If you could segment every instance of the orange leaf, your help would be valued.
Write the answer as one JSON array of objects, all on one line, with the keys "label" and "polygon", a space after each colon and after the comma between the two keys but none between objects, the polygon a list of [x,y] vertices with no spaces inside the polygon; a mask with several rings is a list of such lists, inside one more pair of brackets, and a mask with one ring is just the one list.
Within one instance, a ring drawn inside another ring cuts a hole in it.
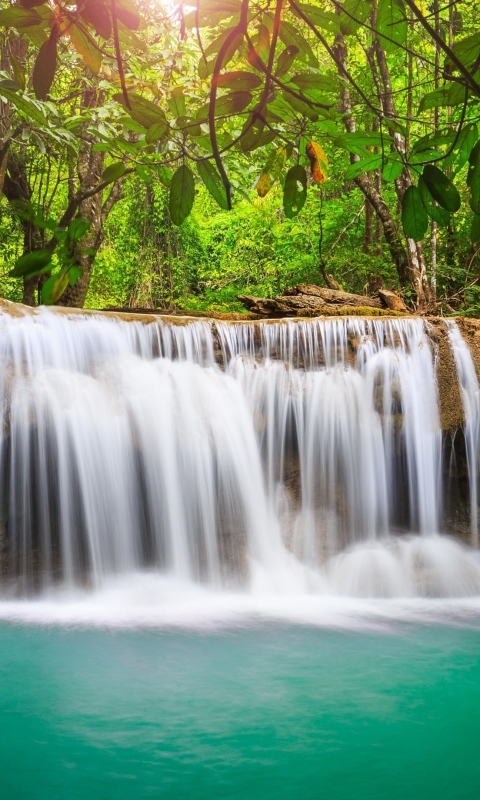
[{"label": "orange leaf", "polygon": [[318,143],[311,141],[306,145],[306,153],[310,161],[311,169],[311,173],[314,181],[318,184],[323,184],[327,178],[328,159],[322,147]]},{"label": "orange leaf", "polygon": [[264,197],[269,192],[273,185],[279,177],[286,162],[286,152],[285,148],[279,148],[272,152],[269,157],[260,175],[256,185],[257,192],[260,197]]}]

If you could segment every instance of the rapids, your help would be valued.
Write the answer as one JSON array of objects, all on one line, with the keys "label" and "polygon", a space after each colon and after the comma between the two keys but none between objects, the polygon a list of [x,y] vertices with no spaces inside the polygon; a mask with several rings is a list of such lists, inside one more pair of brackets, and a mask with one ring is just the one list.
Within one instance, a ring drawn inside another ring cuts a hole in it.
[{"label": "rapids", "polygon": [[[235,324],[195,320],[172,324],[159,318],[149,323],[91,314],[68,315],[41,307],[33,314],[0,316],[0,386],[2,419],[0,449],[0,561],[4,596],[12,603],[35,592],[103,590],[142,575],[155,582],[155,603],[176,599],[182,592],[195,602],[207,590],[209,597],[334,595],[372,598],[469,597],[480,595],[480,559],[477,551],[442,534],[442,442],[434,355],[426,323],[419,319],[372,320],[356,318]],[[472,528],[476,537],[476,498],[479,418],[478,385],[470,355],[455,325],[448,330],[456,359],[467,421],[465,429],[471,490]]]}]

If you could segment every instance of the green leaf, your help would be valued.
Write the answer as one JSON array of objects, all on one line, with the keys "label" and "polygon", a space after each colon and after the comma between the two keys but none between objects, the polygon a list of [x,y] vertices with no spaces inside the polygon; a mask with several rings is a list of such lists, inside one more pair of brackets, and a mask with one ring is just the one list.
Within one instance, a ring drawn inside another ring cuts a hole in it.
[{"label": "green leaf", "polygon": [[367,172],[375,170],[382,167],[383,159],[381,154],[374,154],[355,162],[348,167],[345,173],[345,180],[351,180]]},{"label": "green leaf", "polygon": [[242,137],[240,141],[240,149],[244,152],[248,152],[254,149],[258,146],[258,142],[262,135],[264,130],[264,123],[260,120],[256,119],[253,125],[252,123],[252,115],[249,115],[242,129]]},{"label": "green leaf", "polygon": [[47,305],[52,305],[61,297],[67,288],[70,282],[69,270],[61,270],[60,272],[53,275],[43,285],[41,294],[43,303]]},{"label": "green leaf", "polygon": [[121,162],[116,162],[111,164],[105,168],[102,174],[102,181],[109,183],[114,182],[123,176],[126,170],[125,165]]},{"label": "green leaf", "polygon": [[12,67],[14,74],[15,79],[22,91],[25,91],[26,84],[25,69],[23,65],[15,56],[11,56],[11,61]]},{"label": "green leaf", "polygon": [[433,197],[430,193],[423,177],[421,175],[418,182],[418,188],[423,202],[429,216],[442,227],[444,227],[448,225],[450,221],[450,212],[437,204],[436,203]]},{"label": "green leaf", "polygon": [[7,89],[0,89],[0,93],[6,100],[10,102],[20,111],[24,114],[29,122],[33,122],[41,127],[45,126],[46,119],[43,114],[32,101]]},{"label": "green leaf", "polygon": [[172,181],[172,173],[169,167],[165,165],[152,165],[152,169],[154,169],[160,181],[166,188],[170,188]]},{"label": "green leaf", "polygon": [[480,141],[478,141],[471,151],[468,159],[469,165],[466,182],[471,194],[470,199],[470,207],[475,214],[480,214]]},{"label": "green leaf", "polygon": [[75,243],[79,242],[82,237],[86,234],[89,229],[91,225],[89,220],[81,218],[75,218],[69,225],[67,229],[67,235],[70,240]]},{"label": "green leaf", "polygon": [[50,264],[52,259],[53,251],[49,249],[44,249],[40,250],[35,250],[20,257],[16,262],[14,267],[8,274],[13,277],[27,277],[42,273],[50,268]]},{"label": "green leaf", "polygon": [[163,124],[168,125],[165,115],[162,109],[150,101],[135,93],[128,93],[131,109],[127,107],[122,93],[113,94],[113,99],[122,105],[133,120],[141,125],[148,130],[151,127],[156,124]]},{"label": "green leaf", "polygon": [[83,273],[82,269],[74,266],[70,268],[68,272],[69,280],[69,284],[70,286],[74,286]]},{"label": "green leaf", "polygon": [[236,26],[232,26],[223,30],[221,34],[217,38],[213,40],[210,44],[205,50],[205,55],[207,59],[212,55],[217,55],[224,43],[229,37],[236,29]]},{"label": "green leaf", "polygon": [[242,112],[250,103],[252,99],[251,93],[247,91],[236,91],[218,98],[215,106],[216,116],[227,116]]},{"label": "green leaf", "polygon": [[367,132],[357,131],[359,132],[348,133],[344,134],[333,141],[335,145],[352,153],[365,157],[365,147],[370,146],[376,146],[382,148],[382,137],[380,132]]},{"label": "green leaf", "polygon": [[68,34],[75,49],[82,58],[86,65],[94,74],[98,74],[100,70],[102,61],[102,53],[92,37],[88,34],[80,29],[76,24],[72,24],[68,29]]},{"label": "green leaf", "polygon": [[343,9],[348,13],[340,15],[340,30],[345,35],[350,35],[355,33],[359,28],[361,23],[365,22],[371,13],[372,7],[371,3],[364,0],[346,0],[343,4]]},{"label": "green leaf", "polygon": [[145,166],[146,165],[137,164],[135,168],[137,173],[141,180],[145,181],[145,182],[150,184],[152,182],[152,178],[151,173],[149,167]]},{"label": "green leaf", "polygon": [[[387,53],[392,52],[400,45],[404,44],[406,40],[408,27],[404,4],[403,0],[379,0],[377,15],[377,30],[380,35],[380,40],[384,49]],[[388,36],[393,42],[383,37]]]},{"label": "green leaf", "polygon": [[445,107],[449,106],[449,87],[442,87],[426,93],[422,97],[418,109],[419,114],[432,108]]},{"label": "green leaf", "polygon": [[172,222],[176,225],[181,225],[184,220],[189,216],[193,206],[195,195],[195,183],[193,173],[187,165],[181,165],[173,175],[170,188],[169,209]]},{"label": "green leaf", "polygon": [[406,191],[403,197],[402,204],[402,222],[405,234],[409,238],[419,241],[422,239],[428,228],[428,216],[419,191],[416,186],[411,185]]},{"label": "green leaf", "polygon": [[176,86],[172,91],[168,100],[168,106],[174,118],[181,117],[185,115],[185,99],[182,88]]},{"label": "green leaf", "polygon": [[454,163],[456,172],[458,172],[465,164],[478,138],[478,129],[476,123],[471,123],[464,126],[458,139],[455,149],[452,154],[443,161],[444,166],[448,166]]},{"label": "green leaf", "polygon": [[318,61],[314,54],[310,45],[297,27],[283,20],[279,29],[279,37],[286,46],[294,45],[298,47],[299,51],[298,58],[303,61],[307,60],[311,66],[318,67]]},{"label": "green leaf", "polygon": [[2,79],[4,80],[0,80],[0,90],[5,89],[15,92],[20,91],[20,86],[16,80],[6,79]]},{"label": "green leaf", "polygon": [[35,26],[39,25],[42,21],[42,17],[33,8],[28,9],[18,5],[13,5],[6,9],[0,10],[0,26],[13,27],[19,29]]},{"label": "green leaf", "polygon": [[49,92],[55,76],[57,61],[57,41],[58,33],[55,26],[49,38],[41,47],[37,55],[33,69],[32,80],[34,90],[37,99],[44,100]]},{"label": "green leaf", "polygon": [[285,179],[283,199],[283,206],[286,217],[290,219],[296,216],[301,210],[305,204],[307,193],[307,177],[305,169],[299,165],[294,165],[288,172]]},{"label": "green leaf", "polygon": [[[299,3],[295,3],[298,7],[316,27],[334,34],[340,33],[340,19],[345,20],[344,16],[339,17],[335,14],[313,6],[311,4]],[[293,13],[302,18],[294,8],[292,8]]]},{"label": "green leaf", "polygon": [[222,209],[228,210],[228,205],[226,191],[220,175],[211,162],[207,161],[201,161],[197,163],[197,169],[200,176],[207,189]]},{"label": "green leaf", "polygon": [[302,73],[294,75],[290,80],[290,83],[292,83],[305,93],[311,90],[319,90],[325,92],[337,92],[338,88],[338,83],[335,78],[319,73]]},{"label": "green leaf", "polygon": [[[459,59],[463,63],[465,67],[469,68],[473,66],[476,62],[480,52],[480,32],[477,32],[455,43],[452,48],[453,52]],[[446,62],[446,66],[452,69],[457,69],[447,58]]]},{"label": "green leaf", "polygon": [[283,50],[280,54],[278,58],[277,67],[274,75],[278,78],[283,77],[290,69],[295,59],[299,52],[299,48],[295,45],[290,45]]},{"label": "green leaf", "polygon": [[401,174],[403,170],[403,162],[399,156],[388,156],[383,167],[382,174],[383,178],[386,182],[395,181]]},{"label": "green leaf", "polygon": [[459,210],[461,203],[460,196],[457,189],[447,176],[437,167],[431,164],[424,166],[423,174],[423,178],[428,189],[433,198],[438,202],[441,207],[450,212],[455,212]]},{"label": "green leaf", "polygon": [[150,144],[155,142],[159,140],[167,133],[168,129],[168,124],[163,122],[153,124],[148,130],[145,137],[145,141]]},{"label": "green leaf", "polygon": [[318,111],[311,105],[309,103],[298,98],[285,91],[281,93],[285,102],[292,107],[293,110],[298,113],[314,122],[318,119]]},{"label": "green leaf", "polygon": [[472,220],[470,234],[470,238],[473,243],[478,243],[480,240],[480,216],[475,214],[474,213]]},{"label": "green leaf", "polygon": [[147,54],[148,51],[148,46],[145,40],[136,35],[133,31],[127,28],[123,23],[119,22],[119,40],[124,49],[129,50],[140,50]]},{"label": "green leaf", "polygon": [[251,91],[261,86],[263,82],[261,78],[254,73],[243,71],[235,71],[231,72],[227,72],[219,76],[218,81],[219,88],[236,90]]}]

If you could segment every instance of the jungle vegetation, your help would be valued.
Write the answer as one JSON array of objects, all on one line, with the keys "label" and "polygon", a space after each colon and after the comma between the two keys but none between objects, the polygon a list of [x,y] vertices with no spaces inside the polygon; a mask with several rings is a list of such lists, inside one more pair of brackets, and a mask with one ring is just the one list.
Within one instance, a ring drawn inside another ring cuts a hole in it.
[{"label": "jungle vegetation", "polygon": [[413,309],[424,312],[480,314],[480,9],[478,3],[402,0],[198,0],[196,5],[163,0],[1,0],[0,7],[1,62],[0,67],[0,295],[34,305],[40,303],[76,306],[239,310],[238,293],[273,295],[296,283],[311,282],[358,292],[373,292],[382,285],[400,292]]}]

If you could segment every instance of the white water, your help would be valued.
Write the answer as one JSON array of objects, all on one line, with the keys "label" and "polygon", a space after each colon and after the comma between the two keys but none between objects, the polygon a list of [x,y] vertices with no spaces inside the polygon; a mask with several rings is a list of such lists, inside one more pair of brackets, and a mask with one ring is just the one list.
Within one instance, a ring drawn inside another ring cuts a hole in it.
[{"label": "white water", "polygon": [[472,357],[467,345],[463,338],[456,322],[452,320],[447,323],[448,336],[454,355],[465,416],[465,423],[464,430],[469,480],[470,495],[472,542],[478,547],[478,486],[480,442],[480,389]]},{"label": "white water", "polygon": [[[0,348],[2,409],[1,470],[2,572],[16,577],[3,583],[9,597],[41,588],[50,599],[27,604],[33,614],[35,608],[78,608],[72,590],[88,617],[89,587],[108,604],[117,596],[119,616],[131,613],[168,619],[184,606],[232,608],[232,613],[268,613],[326,596],[375,598],[464,597],[480,595],[480,562],[477,553],[439,534],[441,515],[441,444],[434,362],[422,320],[369,321],[360,319],[267,323],[261,325],[216,323],[217,348],[212,324],[198,320],[182,324],[126,322],[99,316],[66,316],[44,308],[23,317],[0,316]],[[11,599],[0,605],[0,617],[24,613],[26,604]],[[70,605],[59,601],[69,591]]]}]

